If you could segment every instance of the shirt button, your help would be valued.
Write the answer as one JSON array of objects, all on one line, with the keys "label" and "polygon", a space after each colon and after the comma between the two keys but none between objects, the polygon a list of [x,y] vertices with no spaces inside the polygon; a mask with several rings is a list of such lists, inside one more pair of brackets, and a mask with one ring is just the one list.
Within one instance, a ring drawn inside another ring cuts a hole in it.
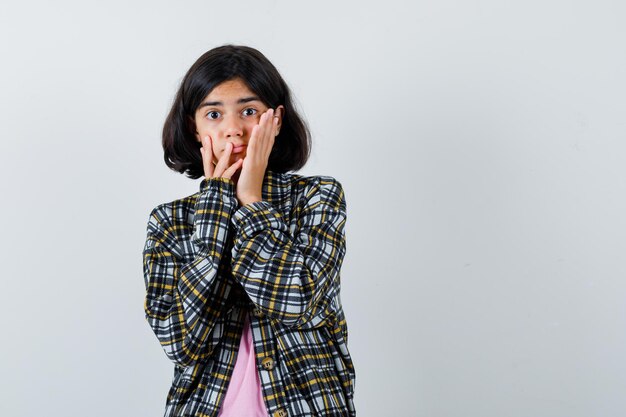
[{"label": "shirt button", "polygon": [[269,371],[269,370],[273,369],[274,365],[274,361],[271,357],[267,357],[262,360],[262,365],[264,369]]},{"label": "shirt button", "polygon": [[284,409],[279,409],[273,413],[273,417],[285,417],[288,415],[286,410]]},{"label": "shirt button", "polygon": [[263,317],[263,313],[260,309],[255,307],[252,312],[253,315],[258,318]]}]

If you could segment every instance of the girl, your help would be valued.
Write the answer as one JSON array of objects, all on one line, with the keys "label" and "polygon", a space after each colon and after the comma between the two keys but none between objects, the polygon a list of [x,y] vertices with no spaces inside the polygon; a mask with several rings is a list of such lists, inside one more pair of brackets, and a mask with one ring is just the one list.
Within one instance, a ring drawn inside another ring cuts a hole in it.
[{"label": "girl", "polygon": [[154,207],[149,216],[143,262],[146,293],[144,307],[146,319],[169,359],[174,363],[174,375],[166,402],[165,416],[277,417],[296,416],[356,416],[353,402],[355,371],[347,346],[347,326],[340,299],[340,270],[346,249],[345,239],[346,205],[342,185],[331,176],[303,176],[291,172],[304,167],[310,152],[310,132],[294,107],[289,89],[275,67],[255,48],[224,44],[205,53],[191,67],[183,79],[163,129],[164,160],[170,168],[195,179],[203,176],[198,193]]}]

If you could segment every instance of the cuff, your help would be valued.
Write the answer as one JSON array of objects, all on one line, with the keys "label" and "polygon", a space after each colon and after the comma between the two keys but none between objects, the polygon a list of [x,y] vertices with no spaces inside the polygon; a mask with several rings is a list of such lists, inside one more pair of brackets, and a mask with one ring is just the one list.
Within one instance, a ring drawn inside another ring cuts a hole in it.
[{"label": "cuff", "polygon": [[286,226],[280,212],[273,207],[269,202],[264,201],[256,201],[239,207],[231,216],[231,221],[239,235],[240,233],[244,239],[248,239],[260,231],[268,229],[282,229]]},{"label": "cuff", "polygon": [[231,214],[237,206],[237,201],[235,193],[234,183],[231,179],[219,177],[203,179],[200,185],[200,191],[195,202],[195,208],[193,218],[194,230],[191,238],[194,243],[199,245],[203,245],[212,250],[219,250],[219,245],[222,245],[226,238]]},{"label": "cuff", "polygon": [[235,195],[235,184],[233,180],[229,178],[221,177],[215,177],[209,178],[205,177],[200,183],[199,188],[200,194],[209,190],[221,190],[226,193],[233,198]]}]

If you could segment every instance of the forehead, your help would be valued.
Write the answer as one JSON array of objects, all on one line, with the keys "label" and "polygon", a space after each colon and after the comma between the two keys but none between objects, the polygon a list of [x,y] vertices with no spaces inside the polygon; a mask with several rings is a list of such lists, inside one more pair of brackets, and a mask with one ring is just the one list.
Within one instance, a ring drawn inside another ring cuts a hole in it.
[{"label": "forehead", "polygon": [[224,104],[234,104],[239,98],[252,96],[256,96],[240,78],[225,81],[219,84],[204,98],[211,101],[221,101],[226,103]]}]

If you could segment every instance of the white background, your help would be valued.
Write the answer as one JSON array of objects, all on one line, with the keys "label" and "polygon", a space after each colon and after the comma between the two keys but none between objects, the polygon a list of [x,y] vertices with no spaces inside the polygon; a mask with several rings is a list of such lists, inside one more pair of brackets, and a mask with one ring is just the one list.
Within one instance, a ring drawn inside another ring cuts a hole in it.
[{"label": "white background", "polygon": [[481,417],[622,416],[626,414],[626,282],[624,275],[626,192],[626,8],[622,1],[495,0],[345,1],[289,2],[135,1],[11,2],[0,10],[0,176],[2,180],[0,309],[2,320],[0,408],[1,416],[161,416],[174,370],[144,318],[141,256],[149,211],[156,205],[197,192],[199,183],[166,168],[159,139],[163,122],[183,74],[202,53],[224,43],[246,44],[259,49],[275,64],[292,89],[314,136],[314,152],[302,175],[332,175],[344,185],[348,205],[347,252],[342,273],[342,298],[349,328],[349,346],[356,368],[356,407],[358,416]]}]

